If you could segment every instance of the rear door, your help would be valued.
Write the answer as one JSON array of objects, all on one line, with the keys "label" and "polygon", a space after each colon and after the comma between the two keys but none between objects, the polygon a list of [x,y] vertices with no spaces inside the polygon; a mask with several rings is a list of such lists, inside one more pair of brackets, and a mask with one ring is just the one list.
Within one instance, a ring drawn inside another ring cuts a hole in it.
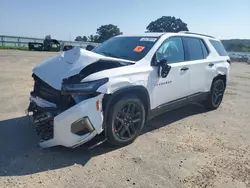
[{"label": "rear door", "polygon": [[187,64],[190,68],[190,76],[189,91],[189,95],[202,92],[206,92],[208,88],[207,87],[207,71],[209,71],[210,61],[207,57],[208,57],[209,53],[207,46],[206,46],[204,41],[200,38],[190,37],[183,37],[183,41],[185,49]]}]

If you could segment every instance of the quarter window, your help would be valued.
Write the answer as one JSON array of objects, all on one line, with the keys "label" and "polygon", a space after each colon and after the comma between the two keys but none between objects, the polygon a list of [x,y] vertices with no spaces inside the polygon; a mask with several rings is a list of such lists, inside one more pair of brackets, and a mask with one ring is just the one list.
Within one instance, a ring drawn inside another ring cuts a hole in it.
[{"label": "quarter window", "polygon": [[220,41],[212,40],[210,40],[211,43],[217,52],[220,56],[228,56],[228,55],[223,45]]}]

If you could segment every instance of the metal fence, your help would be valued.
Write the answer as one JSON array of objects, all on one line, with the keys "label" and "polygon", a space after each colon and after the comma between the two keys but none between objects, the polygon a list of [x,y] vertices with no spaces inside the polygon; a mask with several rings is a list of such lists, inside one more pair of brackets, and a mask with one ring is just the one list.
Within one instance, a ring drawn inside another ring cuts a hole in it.
[{"label": "metal fence", "polygon": [[[28,47],[28,43],[30,42],[34,42],[43,43],[44,38],[36,38],[24,37],[12,36],[0,35],[0,46],[4,46],[19,47]],[[90,44],[94,46],[100,45],[97,43],[89,42],[85,42],[71,41],[57,40],[60,42],[61,46],[64,46],[65,44],[69,44],[75,47],[87,48],[85,47]]]}]

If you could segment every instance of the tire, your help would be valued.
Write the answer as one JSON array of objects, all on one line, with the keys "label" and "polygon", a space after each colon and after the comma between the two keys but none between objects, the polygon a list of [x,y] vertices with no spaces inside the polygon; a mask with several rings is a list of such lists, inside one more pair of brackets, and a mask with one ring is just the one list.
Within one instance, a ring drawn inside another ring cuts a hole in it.
[{"label": "tire", "polygon": [[225,88],[225,84],[223,80],[221,79],[216,79],[218,80],[213,81],[211,88],[210,94],[209,94],[207,99],[204,103],[204,105],[207,109],[212,110],[213,110],[217,109],[220,105],[223,99]]},{"label": "tire", "polygon": [[111,107],[108,113],[107,124],[107,130],[108,142],[113,145],[121,147],[129,144],[133,142],[140,134],[145,122],[145,115],[146,117],[145,109],[143,104],[139,98],[135,96],[124,96],[122,97],[111,104]]}]

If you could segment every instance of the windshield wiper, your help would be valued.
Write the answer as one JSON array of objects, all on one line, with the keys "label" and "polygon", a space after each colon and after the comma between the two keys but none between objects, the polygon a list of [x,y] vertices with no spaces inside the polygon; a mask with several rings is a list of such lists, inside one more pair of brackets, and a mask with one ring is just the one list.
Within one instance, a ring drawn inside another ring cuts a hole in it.
[{"label": "windshield wiper", "polygon": [[[123,57],[119,57],[107,52],[101,52],[100,54],[110,57],[121,59],[123,59]],[[124,61],[118,63],[122,64],[120,65],[129,64],[135,64],[131,62],[122,62]],[[126,60],[125,58],[124,60]]]},{"label": "windshield wiper", "polygon": [[120,58],[110,53],[106,52],[102,52],[100,53],[106,56],[117,58]]}]

